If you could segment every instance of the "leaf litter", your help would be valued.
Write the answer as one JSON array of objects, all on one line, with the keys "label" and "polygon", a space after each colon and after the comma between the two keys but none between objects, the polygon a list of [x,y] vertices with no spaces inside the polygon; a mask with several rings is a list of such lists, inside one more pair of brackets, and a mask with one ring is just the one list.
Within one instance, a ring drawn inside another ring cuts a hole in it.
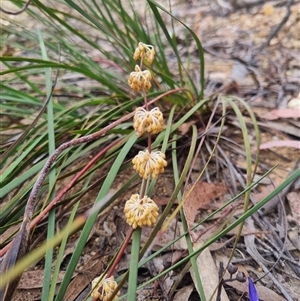
[{"label": "leaf litter", "polygon": [[217,198],[223,195],[227,192],[227,187],[221,184],[210,183],[202,182],[196,182],[188,185],[185,189],[183,196],[183,203],[184,201],[183,208],[184,213],[189,229],[194,225],[195,219],[199,209],[210,210],[217,209],[222,205],[212,202]]}]

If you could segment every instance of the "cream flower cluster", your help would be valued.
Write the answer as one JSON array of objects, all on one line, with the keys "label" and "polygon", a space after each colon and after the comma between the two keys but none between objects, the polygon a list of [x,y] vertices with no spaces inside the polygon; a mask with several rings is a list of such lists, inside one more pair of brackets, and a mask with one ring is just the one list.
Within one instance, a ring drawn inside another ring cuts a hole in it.
[{"label": "cream flower cluster", "polygon": [[154,60],[155,55],[155,51],[153,46],[151,45],[147,45],[141,42],[139,42],[139,44],[134,53],[134,57],[133,55],[134,60],[136,60],[141,59],[141,60],[145,59],[147,63],[152,64]]},{"label": "cream flower cluster", "polygon": [[[153,200],[147,196],[143,195],[133,194],[125,204],[124,211],[127,223],[134,229],[138,227],[151,226],[156,223],[159,208]],[[141,71],[144,59],[150,64],[154,61],[155,53],[154,47],[140,42],[134,53],[134,59],[136,60],[141,59],[141,65],[135,67],[135,72],[131,72],[128,81],[128,83],[134,91],[145,91],[151,89],[152,74],[147,70]],[[140,152],[132,159],[133,167],[145,181],[150,177],[154,178],[164,171],[167,164],[167,162],[163,153],[159,151],[152,151],[148,149]],[[138,137],[142,136],[144,133],[153,134],[157,134],[163,130],[163,115],[159,108],[157,107],[149,111],[139,106],[135,111],[133,122],[133,126]]]},{"label": "cream flower cluster", "polygon": [[159,151],[155,151],[150,153],[147,149],[146,151],[139,151],[138,155],[135,156],[132,161],[133,165],[133,167],[139,174],[143,179],[148,179],[149,175],[153,178],[157,177],[160,173],[163,173],[164,169],[167,165],[167,163],[165,159],[165,155],[161,152]]},{"label": "cream flower cluster", "polygon": [[134,229],[145,226],[151,226],[155,224],[158,213],[159,208],[153,200],[146,196],[141,199],[138,194],[133,194],[130,199],[126,202],[124,210],[126,218],[127,223]]},{"label": "cream flower cluster", "polygon": [[128,78],[128,83],[132,90],[137,91],[146,90],[150,90],[152,86],[151,83],[152,76],[149,70],[144,70],[143,72],[137,64],[135,67],[135,71],[130,73],[129,80]]},{"label": "cream flower cluster", "polygon": [[[100,300],[105,301],[109,300],[110,297],[112,293],[113,293],[117,286],[117,282],[115,281],[113,276],[106,278],[105,276],[101,275],[93,280],[92,283],[92,291],[91,296],[92,298],[96,298]],[[113,300],[116,300],[120,294],[120,292],[118,292],[116,296],[115,296]],[[104,278],[100,281],[99,281],[102,277]]]},{"label": "cream flower cluster", "polygon": [[154,134],[156,134],[162,131],[163,129],[163,115],[159,108],[157,107],[153,108],[152,110],[148,111],[141,107],[140,107],[135,110],[135,113],[133,121],[134,121],[133,126],[136,132],[138,137],[139,137],[146,132]]}]

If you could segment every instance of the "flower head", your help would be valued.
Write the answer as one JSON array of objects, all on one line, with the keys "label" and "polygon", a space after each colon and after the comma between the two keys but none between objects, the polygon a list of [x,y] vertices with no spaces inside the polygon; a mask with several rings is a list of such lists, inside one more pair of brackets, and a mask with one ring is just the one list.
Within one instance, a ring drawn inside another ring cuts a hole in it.
[{"label": "flower head", "polygon": [[152,87],[151,82],[152,76],[149,70],[144,70],[143,72],[137,64],[135,67],[135,71],[130,73],[128,81],[129,86],[135,91],[140,91],[143,89],[148,90]]},{"label": "flower head", "polygon": [[135,49],[134,56],[133,55],[134,60],[143,59],[145,59],[150,65],[153,63],[155,55],[155,51],[153,46],[151,45],[147,45],[141,42],[139,42],[139,44],[137,48]]},{"label": "flower head", "polygon": [[133,194],[129,200],[125,204],[124,210],[126,218],[127,223],[134,229],[138,227],[151,226],[155,224],[158,213],[159,208],[153,200],[146,196],[141,199],[138,194]]},{"label": "flower head", "polygon": [[153,108],[152,110],[148,111],[141,107],[140,107],[135,110],[135,113],[133,121],[134,121],[133,126],[136,132],[138,137],[140,137],[145,131],[149,133],[156,134],[162,131],[163,127],[163,117],[162,113],[158,107]]},{"label": "flower head", "polygon": [[[106,276],[101,275],[93,280],[92,283],[92,290],[91,297],[104,301],[108,300],[112,293],[113,293],[117,286],[117,282],[115,281],[113,276],[106,278]],[[114,300],[118,299],[119,291],[113,300]],[[101,282],[99,280],[102,278]]]},{"label": "flower head", "polygon": [[148,150],[145,151],[139,151],[138,155],[135,156],[132,161],[133,165],[133,167],[139,174],[143,179],[148,179],[149,176],[153,176],[151,177],[154,178],[164,171],[164,167],[168,166],[167,165],[167,161],[165,160],[165,156],[162,152],[158,151],[152,152],[150,154]]}]

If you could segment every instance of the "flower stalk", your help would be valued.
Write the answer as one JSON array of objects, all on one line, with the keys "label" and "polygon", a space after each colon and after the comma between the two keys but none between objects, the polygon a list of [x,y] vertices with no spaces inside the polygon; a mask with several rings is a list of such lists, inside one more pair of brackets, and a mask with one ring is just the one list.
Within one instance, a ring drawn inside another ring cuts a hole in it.
[{"label": "flower stalk", "polygon": [[152,143],[152,135],[160,133],[163,129],[164,122],[162,113],[158,107],[156,107],[150,110],[146,93],[152,86],[151,82],[152,78],[151,72],[147,69],[143,70],[144,62],[150,65],[154,62],[155,54],[154,47],[140,42],[138,46],[135,50],[133,58],[140,61],[140,65],[136,65],[134,71],[130,73],[128,80],[128,84],[134,92],[141,92],[144,98],[144,107],[139,107],[135,110],[133,120],[133,127],[138,138],[147,133],[147,138],[148,146],[146,150],[140,151],[132,160],[133,167],[142,179],[140,194],[134,193],[126,202],[124,208],[124,213],[126,218],[126,222],[131,226],[131,230],[128,234],[119,252],[107,274],[94,279],[92,295],[93,301],[100,300],[106,301],[115,299],[118,295],[114,291],[117,286],[113,278],[113,273],[123,254],[123,253],[133,235],[132,250],[132,258],[130,266],[129,280],[130,294],[136,294],[138,258],[140,243],[141,228],[155,225],[159,213],[159,209],[155,202],[147,194],[147,185],[150,179],[155,178],[162,173],[167,165],[165,158],[165,154],[159,151],[152,151],[151,145]]}]

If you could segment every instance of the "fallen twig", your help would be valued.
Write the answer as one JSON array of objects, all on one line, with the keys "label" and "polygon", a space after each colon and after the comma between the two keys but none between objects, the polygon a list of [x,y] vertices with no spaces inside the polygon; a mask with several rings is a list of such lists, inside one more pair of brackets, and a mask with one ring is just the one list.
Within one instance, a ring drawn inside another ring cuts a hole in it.
[{"label": "fallen twig", "polygon": [[269,45],[271,41],[274,37],[279,31],[284,24],[286,23],[289,18],[291,13],[291,9],[290,9],[293,2],[293,0],[288,0],[286,5],[287,11],[284,17],[279,24],[278,24],[271,30],[267,39],[264,43],[260,46],[259,51],[262,51],[265,47],[269,46]]},{"label": "fallen twig", "polygon": [[18,15],[22,13],[26,10],[29,5],[31,1],[32,0],[28,0],[20,10],[15,12],[11,11],[8,10],[0,6],[0,11],[1,11],[7,14],[12,15]]}]

